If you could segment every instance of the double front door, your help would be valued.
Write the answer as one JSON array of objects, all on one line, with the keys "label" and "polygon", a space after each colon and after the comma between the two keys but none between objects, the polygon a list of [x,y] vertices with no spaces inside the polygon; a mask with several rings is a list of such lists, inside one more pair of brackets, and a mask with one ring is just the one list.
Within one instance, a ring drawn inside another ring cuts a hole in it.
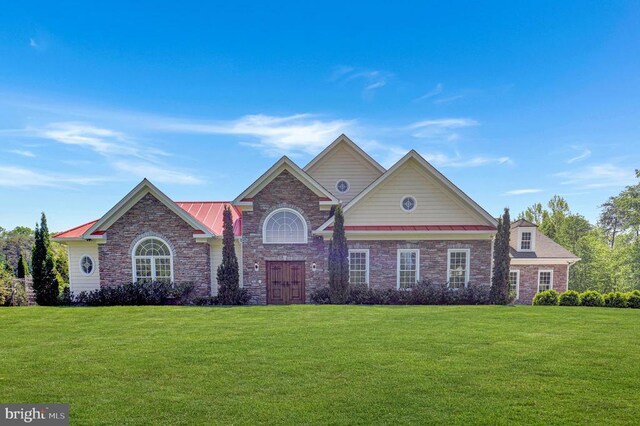
[{"label": "double front door", "polygon": [[267,304],[286,304],[305,303],[305,265],[304,261],[266,261],[266,268],[267,294]]}]

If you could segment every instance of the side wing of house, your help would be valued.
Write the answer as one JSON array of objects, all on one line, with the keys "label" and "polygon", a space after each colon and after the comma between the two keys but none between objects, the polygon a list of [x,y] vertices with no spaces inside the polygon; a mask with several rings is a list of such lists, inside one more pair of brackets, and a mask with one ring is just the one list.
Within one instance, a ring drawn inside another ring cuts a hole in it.
[{"label": "side wing of house", "polygon": [[318,155],[306,166],[304,170],[344,204],[350,201],[385,172],[385,169],[348,138],[343,134]]},{"label": "side wing of house", "polygon": [[511,225],[510,242],[510,249],[511,263],[509,276],[511,289],[516,295],[516,303],[530,304],[537,292],[552,289],[563,292],[568,289],[570,266],[580,260],[577,256],[570,252],[560,245],[540,232],[536,225],[525,220],[518,220]]},{"label": "side wing of house", "polygon": [[[424,279],[456,287],[462,287],[470,284],[489,285],[491,276],[491,262],[492,242],[496,229],[496,220],[461,191],[413,150],[352,200],[344,209],[345,230],[349,244],[352,281],[380,288],[407,288]],[[317,234],[330,239],[333,226],[333,217],[316,230]]]}]

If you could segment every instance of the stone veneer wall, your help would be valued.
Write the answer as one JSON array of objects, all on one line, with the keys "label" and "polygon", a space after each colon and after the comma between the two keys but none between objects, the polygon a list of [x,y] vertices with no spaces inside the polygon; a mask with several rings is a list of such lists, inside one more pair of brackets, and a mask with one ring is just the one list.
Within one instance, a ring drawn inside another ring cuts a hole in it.
[{"label": "stone veneer wall", "polygon": [[553,270],[553,281],[552,288],[559,292],[563,292],[567,290],[567,281],[568,265],[517,265],[511,264],[510,271],[520,270],[519,297],[515,303],[527,304],[531,304],[533,299],[538,290],[538,270]]},{"label": "stone veneer wall", "polygon": [[437,284],[444,284],[447,280],[447,257],[448,249],[470,249],[470,283],[476,285],[491,285],[491,240],[432,240],[410,241],[397,240],[383,241],[362,241],[348,240],[349,249],[369,249],[369,263],[370,267],[369,278],[371,288],[390,289],[397,289],[397,249],[420,249],[420,280],[428,279]]},{"label": "stone veneer wall", "polygon": [[[320,211],[319,206],[320,198],[295,177],[285,170],[275,178],[253,197],[253,211],[244,211],[242,220],[243,232],[243,249],[244,287],[248,289],[254,304],[265,304],[267,299],[266,276],[266,261],[274,260],[305,261],[305,302],[310,303],[310,294],[314,289],[328,285],[328,276],[326,264],[328,248],[321,237],[313,236],[311,232],[326,221],[329,216],[329,211]],[[308,234],[308,244],[262,244],[262,229],[263,223],[268,214],[277,209],[283,207],[291,208],[301,213],[307,222]],[[259,271],[254,271],[254,265],[257,261],[259,265]],[[311,265],[316,262],[316,271],[312,271]]]},{"label": "stone veneer wall", "polygon": [[173,252],[174,281],[178,283],[191,282],[195,285],[194,296],[206,296],[210,294],[210,286],[211,282],[209,244],[197,243],[193,237],[194,229],[151,194],[147,194],[109,228],[106,233],[106,243],[99,246],[100,286],[116,286],[131,282],[133,278],[132,273],[132,259],[131,252],[134,244],[145,236],[159,236],[169,243]]}]

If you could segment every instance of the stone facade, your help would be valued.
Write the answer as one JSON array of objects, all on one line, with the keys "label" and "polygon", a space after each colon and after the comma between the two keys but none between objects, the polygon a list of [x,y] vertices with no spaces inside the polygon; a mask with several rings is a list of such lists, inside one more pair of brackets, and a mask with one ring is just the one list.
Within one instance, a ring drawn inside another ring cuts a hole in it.
[{"label": "stone facade", "polygon": [[[275,178],[253,197],[253,211],[243,211],[243,232],[242,241],[244,287],[248,289],[251,296],[251,304],[265,304],[267,300],[266,273],[266,261],[305,261],[305,300],[309,303],[311,291],[328,284],[328,274],[326,264],[328,252],[328,247],[321,237],[311,235],[313,231],[328,219],[329,211],[320,211],[319,204],[320,198],[289,172],[285,170]],[[308,244],[263,244],[262,230],[264,221],[269,214],[275,210],[284,207],[294,209],[303,216],[307,224]],[[312,263],[316,263],[316,271],[312,270]],[[258,272],[253,268],[258,263]]]},{"label": "stone facade", "polygon": [[199,243],[193,238],[194,228],[173,212],[151,194],[147,194],[112,225],[108,229],[106,233],[106,243],[99,245],[100,287],[121,285],[133,281],[132,264],[132,250],[135,244],[142,238],[146,236],[158,236],[168,242],[174,255],[173,260],[174,282],[179,283],[191,282],[195,285],[194,296],[206,296],[210,294],[211,277],[209,244]]},{"label": "stone facade", "polygon": [[420,280],[428,279],[437,284],[444,284],[447,280],[447,259],[448,249],[470,249],[470,269],[469,282],[474,285],[490,285],[491,279],[491,248],[492,242],[488,240],[428,240],[414,241],[391,240],[387,241],[348,241],[349,249],[369,249],[369,280],[371,288],[393,289],[397,288],[397,249],[420,249],[419,274]]},{"label": "stone facade", "polygon": [[553,279],[552,288],[561,293],[567,290],[567,283],[568,265],[517,265],[511,264],[510,271],[520,270],[519,292],[519,296],[515,303],[526,304],[531,304],[534,297],[538,290],[538,271],[543,270],[553,270]]}]

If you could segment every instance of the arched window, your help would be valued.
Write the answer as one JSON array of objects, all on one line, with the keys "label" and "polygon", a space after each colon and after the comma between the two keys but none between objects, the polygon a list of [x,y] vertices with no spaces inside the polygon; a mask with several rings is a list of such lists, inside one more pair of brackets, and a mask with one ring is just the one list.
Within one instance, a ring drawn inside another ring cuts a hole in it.
[{"label": "arched window", "polygon": [[282,208],[271,213],[266,219],[263,226],[263,243],[307,243],[307,227],[306,222],[302,216],[295,210],[287,208]]},{"label": "arched window", "polygon": [[134,282],[151,282],[156,281],[169,282],[173,282],[173,255],[167,243],[156,237],[147,237],[139,241],[133,248],[133,274]]}]

